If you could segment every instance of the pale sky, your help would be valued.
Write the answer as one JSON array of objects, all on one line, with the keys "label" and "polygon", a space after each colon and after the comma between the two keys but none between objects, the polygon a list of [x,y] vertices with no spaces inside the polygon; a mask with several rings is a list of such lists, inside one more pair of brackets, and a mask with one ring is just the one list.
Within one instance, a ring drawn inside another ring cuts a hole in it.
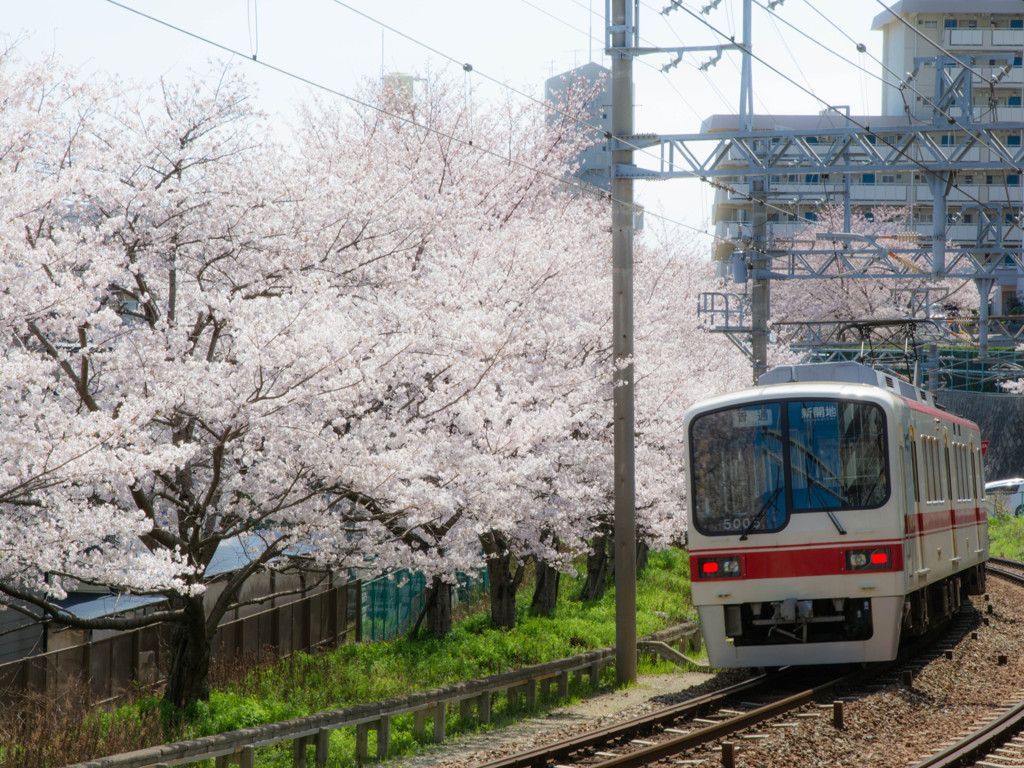
[{"label": "pale sky", "polygon": [[[262,63],[342,93],[353,93],[360,83],[394,71],[417,75],[446,68],[458,75],[475,99],[522,98],[494,81],[541,98],[544,79],[591,60],[611,67],[604,54],[604,3],[599,0],[391,0],[87,0],[0,0],[0,35],[30,60],[51,52],[84,71],[109,71],[142,82],[183,76],[189,69],[207,71],[209,61],[234,59],[243,73],[258,85],[261,105],[269,111],[286,113],[307,94],[306,85]],[[885,8],[878,0],[785,0],[768,13],[769,0],[753,0],[753,52],[818,97],[814,97],[754,62],[754,111],[760,114],[816,114],[824,105],[849,106],[854,115],[879,112],[881,68],[868,54],[881,58],[881,33],[870,31],[871,20]],[[726,51],[716,66],[698,69],[713,53],[687,53],[679,66],[662,73],[675,54],[645,55],[635,62],[636,131],[664,134],[698,132],[702,119],[712,114],[735,113],[738,107],[740,54]],[[699,11],[713,0],[681,0],[708,25],[680,9],[661,13],[673,0],[640,0],[641,45],[656,47],[704,46],[727,42],[710,27],[741,39],[742,0],[723,0],[705,16]],[[712,191],[696,181],[637,182],[636,197],[652,213],[708,232]],[[238,56],[129,10],[135,10],[237,52]],[[855,42],[865,43],[868,53],[857,53]],[[472,63],[473,73],[464,74],[460,65]]]}]

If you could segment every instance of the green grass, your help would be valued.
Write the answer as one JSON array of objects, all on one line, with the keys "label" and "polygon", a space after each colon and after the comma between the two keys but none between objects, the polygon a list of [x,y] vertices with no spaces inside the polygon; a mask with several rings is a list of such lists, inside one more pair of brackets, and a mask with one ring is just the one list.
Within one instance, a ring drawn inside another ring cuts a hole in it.
[{"label": "green grass", "polygon": [[999,514],[998,502],[996,512],[989,519],[990,553],[995,556],[1004,557],[1017,560],[1024,560],[1024,518],[1016,518],[1006,513]]},{"label": "green grass", "polygon": [[[615,600],[612,588],[599,600],[587,603],[575,600],[583,579],[562,578],[556,615],[550,618],[530,615],[530,590],[520,590],[516,629],[507,632],[492,628],[486,607],[458,623],[448,638],[404,637],[388,642],[346,645],[316,656],[300,653],[266,667],[252,669],[232,683],[212,692],[209,701],[192,706],[183,717],[168,710],[158,698],[148,698],[108,713],[93,714],[84,722],[92,744],[122,743],[119,732],[163,732],[163,741],[188,739],[399,696],[419,690],[443,686],[572,655],[615,643]],[[653,553],[637,584],[637,631],[638,637],[697,617],[691,603],[687,554],[679,549]],[[390,747],[392,758],[415,754],[431,748],[415,734],[411,715],[392,719]],[[346,727],[331,733],[330,765],[345,768],[355,765],[355,729]],[[513,708],[503,695],[495,700],[492,711],[493,725],[502,725],[527,714],[524,701]],[[258,752],[259,766],[291,766],[291,742]],[[475,714],[464,721],[456,710],[447,712],[445,729],[449,734],[478,728]],[[573,678],[568,695],[572,700],[590,692],[589,680]],[[640,671],[676,671],[676,666],[640,658]],[[614,684],[614,669],[607,669],[601,684]],[[538,711],[559,703],[538,697]],[[0,768],[20,763],[4,760],[4,750],[0,748]],[[111,754],[100,746],[94,754]],[[371,733],[370,755],[375,741]],[[433,732],[428,720],[427,735]]]}]

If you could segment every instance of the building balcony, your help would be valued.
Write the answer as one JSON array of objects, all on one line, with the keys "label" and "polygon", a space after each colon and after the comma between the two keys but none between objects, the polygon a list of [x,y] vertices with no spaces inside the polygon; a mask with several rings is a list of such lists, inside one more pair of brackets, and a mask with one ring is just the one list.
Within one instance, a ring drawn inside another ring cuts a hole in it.
[{"label": "building balcony", "polygon": [[1024,45],[1024,29],[992,28],[958,28],[944,30],[943,38],[946,46],[952,48],[999,49],[1021,49]]},{"label": "building balcony", "polygon": [[904,184],[851,184],[851,200],[853,205],[876,204],[899,204],[906,203],[908,199],[908,186]]},{"label": "building balcony", "polygon": [[1024,47],[1024,29],[991,29],[991,45],[994,47],[1007,47],[1019,49]]},{"label": "building balcony", "polygon": [[985,46],[985,30],[980,28],[973,29],[948,29],[944,30],[944,34],[945,42],[948,47],[966,47],[979,48]]},{"label": "building balcony", "polygon": [[993,203],[1007,203],[1012,204],[1016,207],[1020,207],[1024,201],[1024,194],[1020,185],[1010,186],[1004,186],[1000,184],[994,184],[988,188],[988,202]]}]

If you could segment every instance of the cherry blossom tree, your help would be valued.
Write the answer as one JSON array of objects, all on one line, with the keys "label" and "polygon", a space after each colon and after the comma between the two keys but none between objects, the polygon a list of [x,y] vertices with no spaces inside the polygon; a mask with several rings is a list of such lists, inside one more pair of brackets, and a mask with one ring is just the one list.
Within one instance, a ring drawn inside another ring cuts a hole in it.
[{"label": "cherry blossom tree", "polygon": [[[18,78],[5,60],[4,89],[29,95],[3,102],[10,218],[3,231],[5,290],[0,298],[0,325],[4,330],[4,430],[14,450],[5,448],[0,593],[43,617],[79,627],[125,629],[165,620],[176,626],[165,698],[179,706],[206,697],[211,637],[247,578],[288,555],[300,555],[320,565],[385,568],[404,550],[385,525],[345,516],[345,505],[369,488],[359,456],[369,448],[358,439],[361,421],[372,421],[377,408],[405,401],[408,369],[397,365],[411,338],[409,327],[392,335],[379,293],[391,279],[381,262],[401,252],[402,237],[369,199],[345,209],[331,244],[311,238],[296,161],[277,147],[248,101],[248,86],[228,71],[182,87],[165,83],[157,95],[116,87],[101,95],[63,97],[62,78],[36,68]],[[121,592],[162,597],[167,608],[146,615],[82,620],[57,603],[73,583],[99,584]],[[204,599],[210,561],[227,541],[241,541],[248,556],[215,599]]]},{"label": "cherry blossom tree", "polygon": [[[493,618],[502,627],[515,623],[515,592],[529,561],[566,571],[595,535],[594,521],[610,508],[610,284],[607,201],[561,182],[583,135],[570,110],[553,122],[532,106],[467,104],[443,78],[434,77],[427,101],[388,91],[369,109],[313,104],[286,146],[252,105],[248,85],[228,68],[184,85],[163,83],[154,91],[116,84],[84,86],[52,64],[22,65],[9,52],[0,58],[0,165],[6,178],[0,318],[0,393],[5,444],[0,467],[0,601],[40,617],[83,628],[128,629],[164,620],[176,626],[165,698],[179,707],[206,697],[211,639],[220,620],[253,574],[296,561],[321,569],[359,567],[370,573],[413,567],[431,578],[443,630],[444,591],[456,572],[486,568],[491,576]],[[652,545],[678,540],[682,528],[681,414],[688,401],[726,385],[730,367],[705,371],[710,341],[693,330],[693,296],[704,266],[667,248],[637,260],[645,328],[637,345],[653,362],[640,373],[641,531]],[[163,608],[146,615],[80,619],[58,602],[79,582],[162,599]],[[206,593],[213,558],[230,541],[247,554],[217,596]]]},{"label": "cherry blossom tree", "polygon": [[[407,472],[394,472],[376,493],[390,502],[373,510],[378,520],[388,518],[403,530],[415,519],[417,535],[407,538],[419,569],[433,575],[436,593],[458,568],[480,568],[482,549],[490,576],[493,614],[498,625],[511,626],[515,620],[514,596],[526,564],[535,559],[565,568],[583,545],[581,512],[589,489],[577,479],[570,482],[566,466],[588,460],[591,446],[580,438],[579,426],[595,421],[609,387],[606,284],[607,202],[560,181],[579,145],[578,125],[568,112],[552,123],[536,105],[498,104],[469,113],[464,101],[444,79],[431,79],[428,96],[414,98],[402,91],[383,94],[383,109],[367,110],[347,120],[342,114],[318,112],[307,119],[308,144],[334,158],[319,169],[343,168],[346,153],[363,156],[373,146],[375,188],[391,190],[385,197],[409,196],[401,222],[416,216],[415,273],[399,303],[414,313],[420,336],[406,356],[428,373],[429,386],[415,392],[403,412],[380,415],[401,425]],[[417,502],[407,490],[426,483],[433,489]]]}]

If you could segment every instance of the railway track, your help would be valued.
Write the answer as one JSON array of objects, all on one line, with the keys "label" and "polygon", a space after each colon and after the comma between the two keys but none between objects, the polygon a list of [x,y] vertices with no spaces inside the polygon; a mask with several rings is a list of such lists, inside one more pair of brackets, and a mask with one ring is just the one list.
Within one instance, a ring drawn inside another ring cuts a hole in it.
[{"label": "railway track", "polygon": [[[1024,765],[1024,699],[1015,703],[1007,704],[988,721],[936,754],[914,765],[913,768],[951,768],[971,765],[980,768],[1008,768]],[[986,570],[988,574],[1011,582],[1024,589],[1024,563],[1004,558],[991,557]],[[1000,659],[1000,663],[1005,663],[1005,659]]]},{"label": "railway track", "polygon": [[[755,727],[784,728],[800,719],[830,717],[835,728],[843,729],[844,703],[858,698],[857,690],[867,694],[873,682],[879,687],[900,679],[923,663],[922,654],[942,655],[944,647],[967,634],[977,617],[973,609],[960,612],[952,624],[906,648],[895,661],[836,674],[831,668],[792,667],[759,676],[721,690],[639,717],[521,753],[506,755],[474,766],[474,768],[521,768],[550,765],[576,765],[591,768],[635,768],[670,760],[674,765],[694,764],[713,759],[728,767],[733,765],[741,744],[766,737],[752,731]],[[839,697],[831,695],[838,690],[850,694]]]}]

